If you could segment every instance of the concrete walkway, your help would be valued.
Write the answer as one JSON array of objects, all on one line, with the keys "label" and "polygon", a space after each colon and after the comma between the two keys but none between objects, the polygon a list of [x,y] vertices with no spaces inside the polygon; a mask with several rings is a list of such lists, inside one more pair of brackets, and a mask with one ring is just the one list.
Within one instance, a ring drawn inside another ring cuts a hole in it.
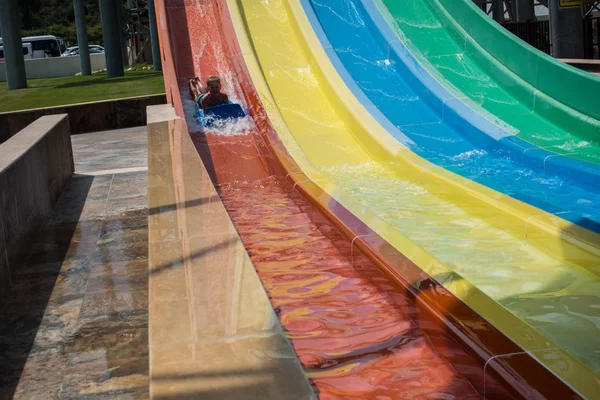
[{"label": "concrete walkway", "polygon": [[13,285],[2,307],[0,320],[0,398],[38,399],[102,398],[147,398],[149,394],[148,369],[148,303],[147,158],[146,127],[72,136],[76,173],[67,186],[48,225],[31,245],[30,255],[14,272]]}]

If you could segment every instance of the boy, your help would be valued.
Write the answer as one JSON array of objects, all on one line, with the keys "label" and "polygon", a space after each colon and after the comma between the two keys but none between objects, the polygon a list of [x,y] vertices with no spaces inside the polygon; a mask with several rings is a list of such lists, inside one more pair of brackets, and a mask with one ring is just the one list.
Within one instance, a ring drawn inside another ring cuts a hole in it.
[{"label": "boy", "polygon": [[202,87],[199,77],[192,78],[189,83],[189,90],[192,97],[203,110],[204,111],[208,108],[229,103],[228,95],[221,93],[221,87],[220,78],[216,76],[211,76],[206,80],[207,88]]}]

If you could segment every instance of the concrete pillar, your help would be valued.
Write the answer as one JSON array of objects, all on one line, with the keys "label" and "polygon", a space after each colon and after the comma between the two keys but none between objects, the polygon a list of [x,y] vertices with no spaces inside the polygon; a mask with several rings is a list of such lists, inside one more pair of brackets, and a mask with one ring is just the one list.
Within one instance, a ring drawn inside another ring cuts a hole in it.
[{"label": "concrete pillar", "polygon": [[535,21],[534,0],[517,0],[513,3],[515,3],[515,18],[517,22]]},{"label": "concrete pillar", "polygon": [[100,9],[105,51],[105,55],[107,68],[107,76],[110,78],[115,77],[124,76],[123,60],[121,44],[122,40],[120,25],[117,13],[117,4],[121,0],[99,0]]},{"label": "concrete pillar", "polygon": [[[133,27],[129,24],[129,20],[127,20],[127,24],[123,23],[122,26],[124,36],[123,37],[123,52],[124,50],[123,56],[126,61],[126,65],[133,65],[135,57],[133,53],[133,48],[134,42],[131,37],[125,34],[125,27],[128,27],[127,31],[131,34],[137,29]],[[131,18],[131,10],[134,9],[134,0],[127,0],[126,4],[126,8],[128,13],[129,18]],[[130,49],[128,52],[128,45]],[[130,29],[133,28],[133,31]]]},{"label": "concrete pillar", "polygon": [[124,67],[129,67],[129,62],[127,52],[127,48],[125,40],[124,26],[123,21],[123,5],[121,0],[116,1],[116,9],[118,25],[121,49],[121,55]]},{"label": "concrete pillar", "polygon": [[557,58],[572,58],[579,59],[584,58],[584,50],[583,21],[580,7],[564,8],[560,8],[560,0],[549,0],[550,29],[552,48],[552,55]]},{"label": "concrete pillar", "polygon": [[158,32],[156,14],[154,3],[154,0],[148,0],[149,20],[152,51],[153,65],[155,71],[162,71],[162,64]]},{"label": "concrete pillar", "polygon": [[74,0],[74,11],[77,35],[77,40],[79,48],[79,55],[82,75],[91,75],[92,72],[89,52],[87,30],[85,12],[85,0]]},{"label": "concrete pillar", "polygon": [[8,90],[13,90],[27,88],[27,83],[24,58],[20,30],[20,22],[21,20],[17,0],[0,0],[0,24],[2,28],[1,36],[3,41],[4,62],[5,62]]},{"label": "concrete pillar", "polygon": [[504,1],[502,0],[493,0],[492,3],[492,16],[494,20],[500,23],[504,23],[505,22],[504,13]]}]

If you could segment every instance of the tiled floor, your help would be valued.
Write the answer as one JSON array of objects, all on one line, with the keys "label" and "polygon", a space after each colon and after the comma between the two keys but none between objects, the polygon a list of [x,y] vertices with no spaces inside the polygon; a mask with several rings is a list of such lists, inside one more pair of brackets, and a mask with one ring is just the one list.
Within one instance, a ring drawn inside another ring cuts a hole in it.
[{"label": "tiled floor", "polygon": [[148,398],[148,295],[147,260],[148,254],[147,211],[147,162],[146,127],[76,136],[72,138],[77,173],[69,183],[58,204],[51,221],[32,244],[29,256],[16,272],[10,294],[2,306],[0,319],[0,398],[40,399],[51,398]]},{"label": "tiled floor", "polygon": [[[114,170],[130,171],[133,170],[147,170],[147,141],[146,126],[138,127],[81,135],[72,136],[72,144],[75,157],[75,169],[78,173],[99,175]],[[93,137],[101,137],[101,140],[89,140]]]}]

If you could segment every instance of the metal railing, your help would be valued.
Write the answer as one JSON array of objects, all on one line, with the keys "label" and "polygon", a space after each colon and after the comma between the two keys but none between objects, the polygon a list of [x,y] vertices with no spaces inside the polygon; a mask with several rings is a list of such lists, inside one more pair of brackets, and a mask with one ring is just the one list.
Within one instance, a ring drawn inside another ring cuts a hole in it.
[{"label": "metal railing", "polygon": [[600,1],[596,0],[584,0],[582,3],[582,12],[584,33],[584,57],[587,59],[600,59]]},{"label": "metal railing", "polygon": [[587,59],[600,59],[600,17],[595,17],[593,18],[588,18],[584,19],[584,53],[586,54],[583,56]]},{"label": "metal railing", "polygon": [[512,22],[504,24],[504,27],[509,31],[534,47],[550,55],[551,53],[550,30],[549,21],[530,21],[526,22]]}]

